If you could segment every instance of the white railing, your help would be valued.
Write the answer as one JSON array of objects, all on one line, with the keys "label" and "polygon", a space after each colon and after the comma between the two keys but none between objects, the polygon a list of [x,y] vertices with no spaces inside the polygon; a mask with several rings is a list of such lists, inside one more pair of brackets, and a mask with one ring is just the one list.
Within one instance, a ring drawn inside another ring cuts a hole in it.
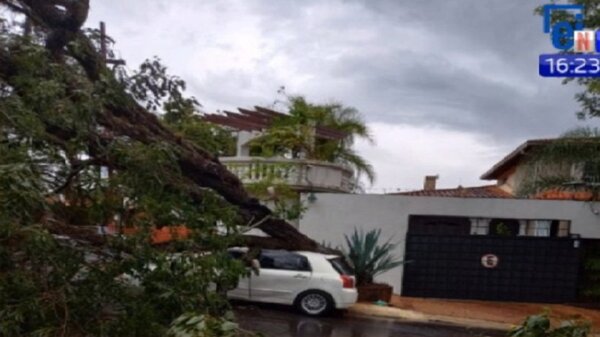
[{"label": "white railing", "polygon": [[248,184],[267,181],[271,180],[277,183],[283,183],[288,185],[293,188],[304,191],[337,192],[352,192],[354,185],[353,175],[352,170],[344,166],[325,162],[309,160],[277,158],[247,157],[222,157],[218,159],[233,173],[241,179],[244,184]]}]

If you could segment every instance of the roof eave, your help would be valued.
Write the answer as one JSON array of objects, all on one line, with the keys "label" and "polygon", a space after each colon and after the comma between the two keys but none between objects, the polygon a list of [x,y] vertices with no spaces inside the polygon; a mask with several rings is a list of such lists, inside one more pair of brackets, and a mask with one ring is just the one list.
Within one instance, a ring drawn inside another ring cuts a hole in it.
[{"label": "roof eave", "polygon": [[494,180],[498,179],[500,175],[504,172],[518,160],[530,147],[549,143],[552,139],[535,139],[533,140],[529,140],[523,143],[497,163],[491,168],[482,175],[481,174],[480,179],[485,180]]}]

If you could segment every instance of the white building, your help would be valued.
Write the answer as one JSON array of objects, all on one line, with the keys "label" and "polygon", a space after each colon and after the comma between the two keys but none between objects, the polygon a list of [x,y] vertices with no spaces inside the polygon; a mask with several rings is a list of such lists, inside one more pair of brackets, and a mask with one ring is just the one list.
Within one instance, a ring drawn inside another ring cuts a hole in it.
[{"label": "white building", "polygon": [[[575,299],[580,280],[578,276],[585,239],[600,239],[600,203],[580,200],[548,200],[548,194],[541,195],[544,199],[518,199],[508,187],[517,185],[522,172],[520,158],[532,143],[536,146],[541,143],[530,141],[520,147],[487,172],[483,178],[497,179],[496,185],[450,189],[435,189],[435,177],[427,176],[423,190],[393,195],[371,195],[320,193],[313,197],[299,225],[299,230],[317,241],[344,246],[344,235],[350,235],[355,228],[365,231],[380,229],[383,237],[399,243],[393,255],[405,259],[410,256],[412,264],[398,267],[377,277],[376,281],[391,284],[396,294],[416,294],[457,298],[504,299],[512,300],[567,301]],[[590,198],[588,193],[552,194],[564,198],[575,199]],[[500,263],[491,267],[481,261],[487,256]],[[418,289],[403,290],[402,284],[407,282]],[[408,269],[411,274],[408,281],[404,272]],[[412,239],[410,247],[405,244]],[[430,268],[428,275],[425,268]],[[418,283],[424,284],[420,289]]]}]

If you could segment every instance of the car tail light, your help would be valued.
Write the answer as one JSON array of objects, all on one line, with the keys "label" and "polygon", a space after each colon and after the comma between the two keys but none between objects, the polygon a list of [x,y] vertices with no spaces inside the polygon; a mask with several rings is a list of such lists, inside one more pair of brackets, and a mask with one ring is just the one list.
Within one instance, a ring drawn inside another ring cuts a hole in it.
[{"label": "car tail light", "polygon": [[341,275],[342,285],[343,283],[343,288],[354,288],[354,278],[351,276],[345,275]]}]

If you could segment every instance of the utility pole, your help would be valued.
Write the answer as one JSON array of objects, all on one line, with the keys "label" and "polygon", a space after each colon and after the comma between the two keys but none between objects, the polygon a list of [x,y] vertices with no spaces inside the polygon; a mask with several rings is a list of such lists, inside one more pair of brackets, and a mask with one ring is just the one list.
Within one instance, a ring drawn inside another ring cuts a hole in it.
[{"label": "utility pole", "polygon": [[[108,54],[108,49],[107,45],[108,41],[108,37],[106,34],[106,25],[102,20],[100,23],[100,53],[103,60],[107,65],[110,64],[117,66],[126,64],[124,60],[120,59],[109,59]],[[106,169],[106,175],[107,173],[106,179],[110,179],[110,178],[113,173],[112,169],[108,166]],[[98,171],[100,179],[102,179],[102,167]]]},{"label": "utility pole", "polygon": [[107,42],[108,38],[106,34],[106,29],[105,24],[102,20],[100,23],[100,53],[103,59],[106,64],[121,65],[125,65],[125,61],[121,59],[109,59],[108,57],[108,53]]}]

